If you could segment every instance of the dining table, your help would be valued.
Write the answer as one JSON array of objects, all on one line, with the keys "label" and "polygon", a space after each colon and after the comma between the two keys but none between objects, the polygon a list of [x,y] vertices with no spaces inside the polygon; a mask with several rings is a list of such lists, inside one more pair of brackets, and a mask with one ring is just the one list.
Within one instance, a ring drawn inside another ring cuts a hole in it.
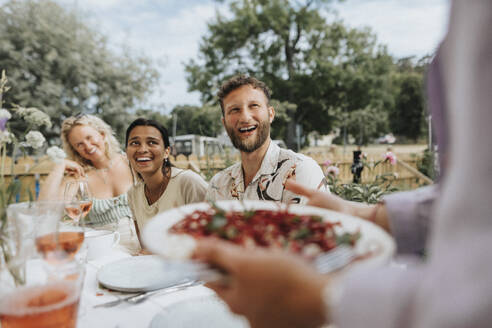
[{"label": "dining table", "polygon": [[136,304],[131,304],[124,301],[117,305],[112,307],[100,307],[96,308],[93,306],[103,303],[115,300],[121,297],[125,297],[129,294],[110,290],[99,284],[97,277],[97,272],[102,266],[111,262],[130,257],[131,255],[117,248],[106,256],[95,260],[90,260],[85,263],[86,268],[84,285],[82,290],[78,321],[77,327],[81,328],[88,327],[109,327],[114,328],[137,327],[149,327],[152,320],[157,314],[165,310],[171,305],[187,301],[191,299],[203,297],[214,297],[215,293],[210,289],[202,285],[192,286],[182,290],[161,294],[157,293],[151,296],[143,302]]},{"label": "dining table", "polygon": [[[124,301],[112,307],[95,307],[96,305],[116,300],[133,294],[111,290],[103,286],[98,282],[97,275],[100,268],[107,264],[127,258],[132,256],[121,248],[116,247],[105,256],[92,260],[85,260],[82,264],[85,268],[85,274],[84,281],[81,293],[77,323],[77,328],[94,328],[99,327],[112,328],[149,327],[154,317],[174,305],[181,304],[190,300],[204,298],[217,299],[214,292],[210,289],[202,285],[195,285],[176,291],[169,293],[153,294],[141,303],[133,304]],[[27,279],[34,279],[42,264],[40,259],[35,259],[27,261]],[[171,322],[167,327],[173,327]]]}]

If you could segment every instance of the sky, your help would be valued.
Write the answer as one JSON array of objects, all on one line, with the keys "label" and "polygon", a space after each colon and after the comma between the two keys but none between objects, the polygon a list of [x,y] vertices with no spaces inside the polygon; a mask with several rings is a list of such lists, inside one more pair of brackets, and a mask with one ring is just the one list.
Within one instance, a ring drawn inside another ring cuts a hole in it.
[{"label": "sky", "polygon": [[[197,59],[201,37],[207,32],[207,23],[213,19],[217,10],[222,11],[226,10],[226,5],[209,0],[54,0],[67,7],[81,10],[84,16],[90,24],[108,38],[109,45],[117,51],[123,45],[136,54],[145,55],[153,60],[161,75],[160,81],[144,107],[167,113],[179,104],[200,105],[198,92],[188,92],[184,64],[191,59]],[[433,52],[444,35],[446,29],[449,4],[447,0],[346,0],[332,6],[348,26],[355,27],[370,27],[377,36],[379,42],[386,45],[390,53],[395,57],[422,56]],[[6,1],[0,0],[0,4]]]}]

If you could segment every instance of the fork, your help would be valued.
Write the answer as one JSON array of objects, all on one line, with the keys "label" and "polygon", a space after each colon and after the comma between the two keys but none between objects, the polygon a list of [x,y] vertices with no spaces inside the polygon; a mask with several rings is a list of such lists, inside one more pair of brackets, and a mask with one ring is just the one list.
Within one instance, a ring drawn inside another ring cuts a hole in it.
[{"label": "fork", "polygon": [[352,247],[342,245],[337,247],[330,251],[322,254],[316,257],[313,261],[314,266],[318,272],[324,274],[332,272],[337,270],[345,266],[351,262],[356,256],[356,254]]},{"label": "fork", "polygon": [[[345,245],[340,245],[328,252],[315,257],[311,263],[319,273],[324,274],[333,272],[349,264],[352,260],[356,258],[356,253],[353,248]],[[228,284],[230,278],[228,274],[219,270],[219,269],[202,262],[192,262],[187,264],[186,268],[188,272],[192,272],[195,278],[205,282],[217,282],[226,285]]]}]

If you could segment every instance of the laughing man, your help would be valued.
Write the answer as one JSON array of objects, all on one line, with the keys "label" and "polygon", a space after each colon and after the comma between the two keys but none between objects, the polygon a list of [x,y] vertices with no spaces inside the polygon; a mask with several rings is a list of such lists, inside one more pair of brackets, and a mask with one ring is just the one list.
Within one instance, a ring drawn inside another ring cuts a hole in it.
[{"label": "laughing man", "polygon": [[298,182],[308,187],[328,191],[328,187],[323,173],[319,165],[311,158],[290,150],[282,149],[272,142],[270,136],[270,127],[275,115],[275,109],[269,104],[271,91],[264,83],[252,77],[240,75],[227,80],[221,87],[218,96],[222,112],[222,122],[235,148],[239,149],[241,156],[241,162],[235,164],[216,174],[210,182],[206,198],[211,201],[236,199],[241,200],[268,200],[287,203],[306,203],[307,199],[294,194],[284,188],[285,181],[289,178],[294,178]]}]

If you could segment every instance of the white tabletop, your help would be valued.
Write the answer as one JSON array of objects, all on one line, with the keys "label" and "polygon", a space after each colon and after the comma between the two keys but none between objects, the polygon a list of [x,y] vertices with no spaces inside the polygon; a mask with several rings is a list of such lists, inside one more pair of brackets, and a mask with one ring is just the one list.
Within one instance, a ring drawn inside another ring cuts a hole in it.
[{"label": "white tabletop", "polygon": [[114,300],[124,293],[110,291],[99,286],[96,277],[98,269],[105,264],[131,256],[119,250],[115,250],[109,255],[97,260],[89,261],[86,265],[86,275],[82,295],[77,328],[90,327],[108,327],[112,328],[139,327],[148,327],[154,316],[163,310],[169,305],[197,297],[213,296],[214,292],[203,286],[196,286],[168,294],[158,295],[154,295],[142,303],[133,305],[123,302],[113,307],[107,308],[95,308],[92,306]]}]

